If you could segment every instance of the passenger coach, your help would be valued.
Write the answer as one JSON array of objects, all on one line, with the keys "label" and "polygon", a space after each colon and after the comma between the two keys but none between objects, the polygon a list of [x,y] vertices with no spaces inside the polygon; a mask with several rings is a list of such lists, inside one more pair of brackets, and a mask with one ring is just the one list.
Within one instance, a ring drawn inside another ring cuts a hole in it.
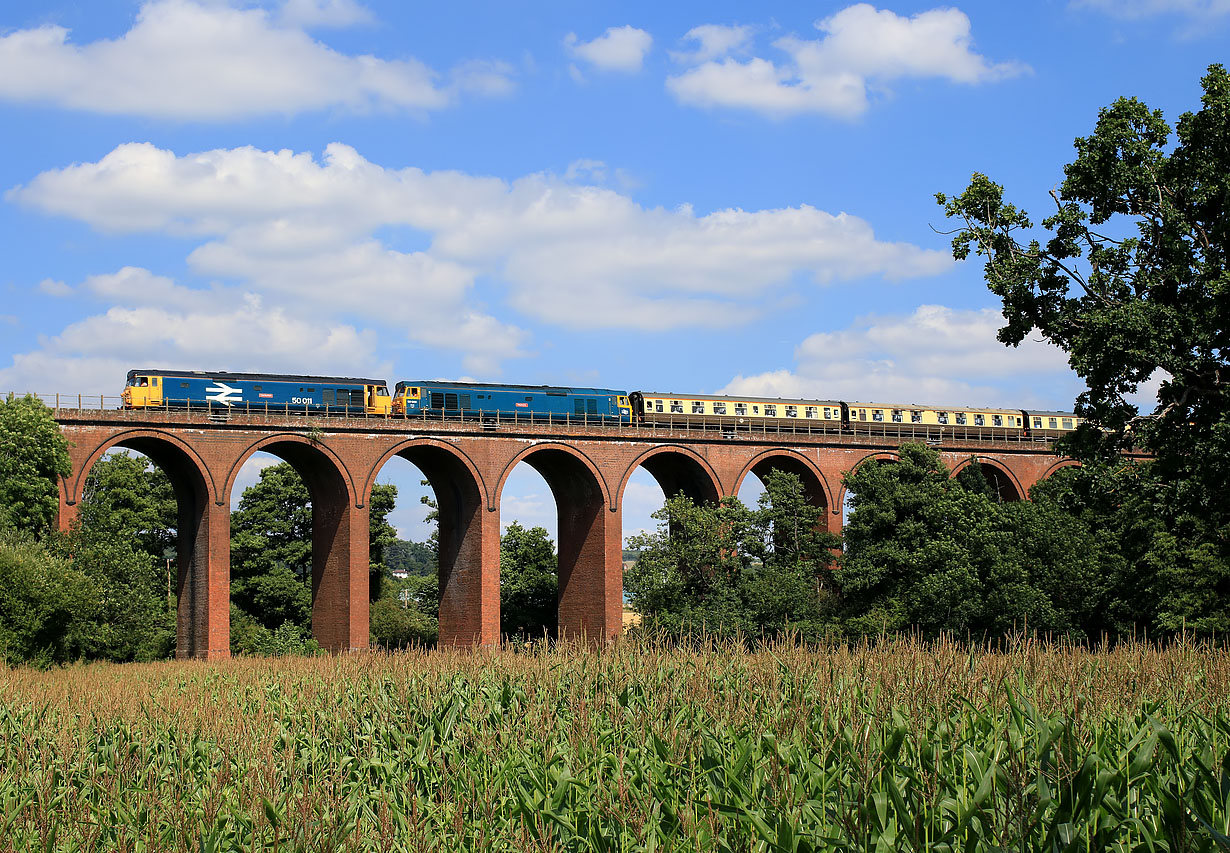
[{"label": "passenger coach", "polygon": [[631,410],[628,397],[621,391],[609,389],[423,381],[405,381],[396,383],[393,400],[393,413],[409,416],[438,417],[444,419],[485,419],[576,422],[600,424],[625,424],[631,422]]}]

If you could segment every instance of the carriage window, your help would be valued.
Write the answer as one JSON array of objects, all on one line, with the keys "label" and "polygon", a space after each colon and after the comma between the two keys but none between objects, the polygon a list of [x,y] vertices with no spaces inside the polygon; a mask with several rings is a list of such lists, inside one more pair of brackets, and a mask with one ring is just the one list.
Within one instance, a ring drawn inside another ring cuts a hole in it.
[{"label": "carriage window", "polygon": [[1033,417],[1033,427],[1039,429],[1042,427],[1042,419],[1039,417]]},{"label": "carriage window", "polygon": [[1062,425],[1064,429],[1073,429],[1073,422],[1071,418],[1062,418]]},{"label": "carriage window", "polygon": [[662,400],[656,400],[654,407],[654,411],[659,412],[663,412],[664,409]]},{"label": "carriage window", "polygon": [[872,410],[872,420],[878,422],[883,422],[884,419],[883,410],[877,410]]},{"label": "carriage window", "polygon": [[704,414],[704,405],[703,401],[693,401],[691,405],[691,414]]},{"label": "carriage window", "polygon": [[826,419],[832,419],[833,416],[830,407],[825,407],[823,410],[823,417]]},{"label": "carriage window", "polygon": [[892,422],[897,423],[903,423],[903,411],[901,410],[893,409],[891,413]]},{"label": "carriage window", "polygon": [[866,409],[859,409],[859,420],[864,421],[868,420],[867,419]]},{"label": "carriage window", "polygon": [[746,415],[748,410],[747,403],[736,403],[734,408],[736,415]]},{"label": "carriage window", "polygon": [[949,416],[947,412],[937,412],[937,419],[940,424],[947,424]]},{"label": "carriage window", "polygon": [[974,414],[974,424],[977,426],[985,426],[985,416],[981,414]]},{"label": "carriage window", "polygon": [[1052,417],[1048,419],[1050,429],[1057,429],[1058,425],[1057,423],[1057,419]]},{"label": "carriage window", "polygon": [[805,417],[808,418],[814,419],[818,417],[818,407],[810,406],[805,408]]},{"label": "carriage window", "polygon": [[766,416],[771,416],[775,417],[777,414],[777,408],[776,404],[766,404],[764,407]]},{"label": "carriage window", "polygon": [[956,424],[963,425],[967,424],[967,418],[966,413],[960,412],[956,414]]},{"label": "carriage window", "polygon": [[791,405],[785,405],[785,416],[791,418],[797,417],[797,406]]},{"label": "carriage window", "polygon": [[727,415],[727,406],[725,402],[713,402],[713,413],[719,415]]},{"label": "carriage window", "polygon": [[922,415],[921,411],[916,410],[912,410],[910,419],[911,423],[922,423]]},{"label": "carriage window", "polygon": [[759,406],[757,405],[753,405],[752,410],[753,410],[753,414],[759,414]]},{"label": "carriage window", "polygon": [[670,403],[670,413],[683,413],[683,406],[682,401],[672,400]]},{"label": "carriage window", "polygon": [[1003,417],[1000,415],[992,415],[992,425],[997,427],[1003,426]]}]

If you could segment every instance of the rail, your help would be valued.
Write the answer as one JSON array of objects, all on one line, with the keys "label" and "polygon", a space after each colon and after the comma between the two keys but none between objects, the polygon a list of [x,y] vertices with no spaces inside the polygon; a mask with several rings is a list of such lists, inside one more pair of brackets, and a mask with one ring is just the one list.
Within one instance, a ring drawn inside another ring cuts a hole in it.
[{"label": "rail", "polygon": [[624,429],[663,432],[696,431],[718,433],[731,439],[739,435],[886,436],[935,444],[953,440],[1021,442],[1032,444],[1050,444],[1061,435],[1057,433],[1028,434],[1012,429],[952,425],[942,426],[857,421],[844,425],[802,419],[785,422],[750,421],[736,416],[658,414],[651,421],[622,423],[613,418],[586,414],[535,414],[519,412],[486,412],[479,415],[444,411],[433,415],[425,410],[408,414],[384,413],[375,414],[355,407],[322,407],[242,403],[227,405],[212,402],[124,409],[120,396],[32,393],[48,407],[58,411],[77,411],[176,412],[207,415],[213,421],[226,421],[233,415],[364,419],[407,422],[449,422],[472,423],[484,429],[497,430],[506,426],[538,425],[618,427]]}]

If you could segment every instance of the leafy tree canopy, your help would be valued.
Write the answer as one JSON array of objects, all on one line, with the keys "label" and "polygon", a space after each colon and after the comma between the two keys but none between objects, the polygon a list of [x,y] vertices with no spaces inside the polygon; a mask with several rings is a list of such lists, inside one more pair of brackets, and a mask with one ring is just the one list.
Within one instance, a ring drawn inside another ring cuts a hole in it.
[{"label": "leafy tree canopy", "polygon": [[[1063,349],[1088,387],[1077,400],[1077,410],[1097,427],[1082,430],[1067,449],[1086,460],[1108,457],[1132,442],[1155,453],[1161,477],[1172,486],[1171,504],[1224,525],[1230,510],[1222,492],[1230,477],[1230,245],[1230,76],[1221,65],[1212,65],[1203,80],[1202,108],[1182,115],[1172,130],[1161,113],[1132,98],[1122,98],[1100,112],[1093,134],[1075,140],[1076,159],[1065,167],[1065,178],[1052,193],[1055,211],[1041,222],[1048,238],[1028,237],[1034,223],[1025,211],[1005,201],[1002,187],[979,173],[958,196],[936,195],[946,214],[964,222],[952,241],[954,257],[982,256],[987,284],[1002,300],[1006,324],[998,333],[1001,341],[1015,346],[1034,330]],[[1155,410],[1142,414],[1125,398],[1153,376],[1162,378]]]},{"label": "leafy tree canopy", "polygon": [[0,522],[40,535],[54,527],[59,509],[59,478],[69,475],[70,465],[66,441],[47,407],[33,394],[19,397],[9,394],[0,404]]},{"label": "leafy tree canopy", "polygon": [[537,638],[556,636],[558,629],[558,593],[556,549],[546,530],[538,526],[526,529],[514,520],[508,527],[501,538],[500,567],[501,631],[503,635]]}]

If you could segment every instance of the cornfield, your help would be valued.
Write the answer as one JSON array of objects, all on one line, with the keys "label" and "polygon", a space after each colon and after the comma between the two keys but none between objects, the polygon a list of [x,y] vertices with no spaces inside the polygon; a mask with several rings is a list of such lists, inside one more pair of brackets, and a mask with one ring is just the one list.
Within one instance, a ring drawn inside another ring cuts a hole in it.
[{"label": "cornfield", "polygon": [[1020,641],[1002,650],[902,639],[818,650],[784,642],[751,653],[736,646],[691,650],[628,642],[598,652],[578,647],[487,652],[410,652],[313,658],[77,667],[48,672],[0,670],[0,850],[611,851],[985,851],[1230,851],[1230,652],[1219,646],[1187,643],[1094,649]]}]

